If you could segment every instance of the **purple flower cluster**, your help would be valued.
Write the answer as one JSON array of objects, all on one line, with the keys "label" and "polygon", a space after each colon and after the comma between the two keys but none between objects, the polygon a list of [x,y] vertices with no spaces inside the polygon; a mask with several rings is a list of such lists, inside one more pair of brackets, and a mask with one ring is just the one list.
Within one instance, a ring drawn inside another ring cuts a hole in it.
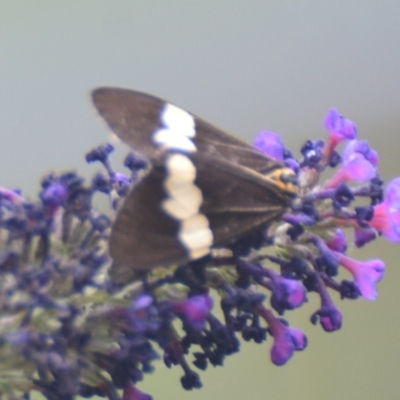
[{"label": "purple flower cluster", "polygon": [[[385,192],[382,187],[383,183],[378,174],[378,155],[369,145],[367,141],[357,139],[357,129],[353,122],[338,114],[337,109],[331,109],[326,116],[324,125],[328,132],[327,140],[308,141],[301,150],[304,159],[293,161],[292,153],[286,149],[280,137],[275,133],[263,130],[252,143],[259,150],[284,163],[298,173],[301,195],[294,203],[291,211],[282,218],[286,225],[280,224],[272,235],[277,256],[264,256],[280,266],[280,279],[290,278],[310,292],[315,290],[321,297],[321,308],[310,317],[313,323],[319,322],[324,330],[329,332],[339,329],[342,324],[342,315],[330,298],[328,289],[338,291],[342,298],[354,299],[360,296],[368,300],[374,300],[377,296],[376,284],[383,276],[386,264],[380,259],[361,261],[353,259],[346,254],[348,240],[344,230],[348,229],[353,232],[353,242],[358,248],[381,235],[394,242],[399,242],[400,214],[400,178],[395,179],[388,183]],[[289,294],[293,284],[278,288],[274,282],[275,278],[263,266],[263,274],[269,276],[269,282],[267,286],[271,291],[271,306],[280,314],[301,304],[302,295],[298,294],[291,299]],[[320,174],[328,168],[335,168],[331,178],[322,184],[318,184]],[[348,271],[350,279],[339,282],[336,279],[340,267]],[[351,208],[352,204],[357,198],[370,200],[365,205]],[[291,357],[292,349],[288,346],[284,357],[279,356],[281,365]],[[299,258],[307,264],[300,273],[297,264]],[[347,141],[341,154],[337,153],[337,147],[343,141]],[[287,304],[276,302],[277,298],[286,296]],[[274,344],[271,353],[273,362],[277,351]]]},{"label": "purple flower cluster", "polygon": [[[320,305],[310,317],[312,324],[319,324],[325,332],[341,329],[344,317],[329,295],[336,290],[342,299],[377,299],[376,285],[384,275],[385,263],[378,259],[362,261],[351,258],[347,253],[349,238],[359,248],[382,235],[393,242],[400,242],[400,178],[389,181],[385,190],[377,169],[378,155],[365,141],[358,140],[355,124],[331,109],[326,116],[324,125],[328,132],[327,140],[308,140],[301,149],[301,159],[296,159],[276,133],[263,130],[254,141],[255,147],[293,170],[297,176],[300,192],[284,216],[265,231],[256,232],[228,248],[216,250],[211,256],[183,265],[154,269],[145,276],[127,277],[116,282],[112,280],[113,266],[108,253],[108,239],[119,201],[123,199],[129,188],[138,183],[148,167],[146,160],[135,154],[128,154],[124,164],[131,173],[127,175],[114,171],[108,159],[113,147],[108,144],[98,146],[86,155],[87,162],[100,162],[107,173],[97,173],[88,185],[77,173],[49,174],[43,178],[38,200],[32,203],[17,191],[0,188],[0,361],[5,371],[13,376],[12,382],[0,376],[0,392],[8,399],[27,397],[34,390],[52,400],[97,396],[127,400],[149,400],[151,396],[138,390],[137,383],[154,370],[153,361],[161,357],[167,367],[179,366],[183,372],[181,383],[185,390],[202,387],[198,371],[206,370],[209,365],[222,367],[225,357],[240,351],[240,339],[257,343],[270,342],[270,358],[275,365],[282,366],[298,351],[306,349],[307,339],[302,330],[290,326],[287,320],[289,313],[305,304],[308,296],[319,295]],[[108,196],[110,208],[105,215],[96,211],[92,203],[95,192]],[[332,169],[332,177],[320,185],[321,172]],[[346,279],[338,280],[340,268],[347,274]],[[338,144],[346,140],[342,153],[338,153]],[[222,318],[215,315],[217,306],[222,310]]]}]

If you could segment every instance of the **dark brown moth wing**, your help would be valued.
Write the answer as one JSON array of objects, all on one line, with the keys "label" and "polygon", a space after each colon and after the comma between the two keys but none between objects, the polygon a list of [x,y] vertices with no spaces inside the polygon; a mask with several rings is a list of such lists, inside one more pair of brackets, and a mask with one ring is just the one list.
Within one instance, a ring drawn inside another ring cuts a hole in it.
[{"label": "dark brown moth wing", "polygon": [[197,174],[196,182],[202,190],[204,200],[199,210],[208,217],[214,236],[213,246],[219,246],[232,243],[246,236],[255,231],[267,226],[273,221],[278,219],[290,204],[290,197],[270,181],[266,175],[221,158],[216,158],[209,154],[202,155],[194,154],[192,158],[195,162]]},{"label": "dark brown moth wing", "polygon": [[[230,244],[277,219],[287,207],[289,201],[264,175],[221,158],[208,154],[193,153],[189,157],[196,168],[195,184],[201,189],[203,200],[199,212],[207,218],[213,235],[212,247]],[[165,213],[161,206],[167,196],[164,186],[169,171],[162,163],[158,163],[149,173],[138,186],[130,192],[118,213],[114,224],[110,242],[110,250],[114,263],[113,269],[116,274],[122,276],[124,272],[146,270],[156,267],[186,262],[190,260],[189,252],[185,245],[177,240],[180,222]]]},{"label": "dark brown moth wing", "polygon": [[162,185],[166,174],[163,165],[153,167],[143,180],[127,195],[118,213],[114,223],[110,240],[110,254],[113,260],[113,267],[112,272],[115,279],[129,277],[136,271],[147,270],[156,266],[164,266],[185,260],[186,254],[184,247],[178,243],[175,235],[179,228],[179,222],[161,211],[161,202],[167,197]]},{"label": "dark brown moth wing", "polygon": [[147,94],[125,89],[104,87],[95,89],[92,93],[92,101],[100,115],[106,122],[112,131],[126,144],[151,159],[158,157],[159,155],[152,139],[152,135],[156,130],[160,128],[160,113],[165,102],[157,98]]},{"label": "dark brown moth wing", "polygon": [[[159,98],[141,92],[118,88],[110,88],[105,87],[96,89],[92,93],[93,103],[101,116],[107,123],[113,132],[125,143],[151,160],[157,159],[164,150],[156,146],[153,139],[154,132],[164,127],[160,117],[165,106],[169,103]],[[280,164],[253,148],[247,143],[192,115],[195,123],[195,135],[192,139],[198,152],[206,153],[225,158],[239,164],[260,172],[268,172],[281,166]]]},{"label": "dark brown moth wing", "polygon": [[194,117],[196,126],[196,137],[193,139],[199,152],[210,154],[217,158],[224,158],[236,164],[247,167],[255,171],[266,173],[270,172],[278,168],[282,168],[282,164],[265,155],[247,143],[227,133],[197,117]]}]

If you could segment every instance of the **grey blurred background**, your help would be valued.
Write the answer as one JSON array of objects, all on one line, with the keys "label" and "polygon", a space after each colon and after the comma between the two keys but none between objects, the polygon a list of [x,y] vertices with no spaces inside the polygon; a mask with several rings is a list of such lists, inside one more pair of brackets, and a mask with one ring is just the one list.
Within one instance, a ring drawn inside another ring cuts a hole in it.
[{"label": "grey blurred background", "polygon": [[[112,85],[143,90],[167,99],[224,128],[250,140],[260,129],[267,128],[281,133],[287,146],[296,151],[306,138],[324,137],[322,122],[327,110],[332,106],[357,123],[360,138],[366,138],[380,154],[380,171],[386,179],[400,174],[399,150],[400,96],[400,1],[263,1],[251,0],[175,1],[69,0],[65,2],[0,0],[0,186],[20,188],[33,197],[38,191],[39,178],[50,169],[63,170],[73,168],[90,177],[97,167],[84,164],[84,153],[96,145],[109,139],[106,129],[96,119],[90,105],[88,94],[92,88],[103,85]],[[285,367],[274,367],[269,360],[270,340],[262,345],[244,344],[240,354],[227,358],[223,368],[212,368],[201,374],[204,386],[201,390],[186,393],[179,385],[180,369],[169,370],[159,361],[155,374],[146,377],[139,387],[152,393],[156,399],[297,399],[366,399],[400,399],[400,295],[400,248],[380,240],[362,251],[352,253],[361,258],[383,257],[388,266],[386,276],[379,286],[379,297],[376,302],[356,301],[339,302],[344,315],[344,325],[339,332],[328,334],[308,321],[309,315],[319,306],[313,295],[304,310],[287,313],[290,324],[303,328],[309,339],[309,347],[302,353],[297,353]],[[118,165],[125,150],[120,146],[113,165]]]}]

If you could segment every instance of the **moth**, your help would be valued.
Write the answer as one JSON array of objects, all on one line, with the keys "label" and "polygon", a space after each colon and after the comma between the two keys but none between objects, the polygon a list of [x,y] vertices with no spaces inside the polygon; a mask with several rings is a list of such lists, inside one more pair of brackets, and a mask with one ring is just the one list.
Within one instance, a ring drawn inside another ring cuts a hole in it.
[{"label": "moth", "polygon": [[126,144],[149,160],[151,167],[147,175],[126,196],[113,224],[109,246],[114,265],[125,270],[146,271],[158,266],[167,266],[199,259],[209,254],[211,249],[228,246],[258,230],[266,228],[286,211],[297,192],[295,173],[279,162],[256,150],[252,146],[182,109],[159,98],[141,92],[118,88],[101,87],[92,91],[92,100],[98,112],[115,134]]}]

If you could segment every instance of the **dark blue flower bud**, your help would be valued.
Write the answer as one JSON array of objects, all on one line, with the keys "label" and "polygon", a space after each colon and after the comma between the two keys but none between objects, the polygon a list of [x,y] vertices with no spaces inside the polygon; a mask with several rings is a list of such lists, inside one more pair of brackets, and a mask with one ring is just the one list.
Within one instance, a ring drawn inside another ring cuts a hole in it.
[{"label": "dark blue flower bud", "polygon": [[185,376],[181,377],[181,381],[182,387],[186,390],[191,390],[195,388],[201,388],[202,386],[199,375],[195,372],[189,369],[190,370],[185,371]]},{"label": "dark blue flower bud", "polygon": [[104,163],[108,158],[109,154],[110,154],[114,151],[114,147],[110,144],[109,143],[105,143],[105,144],[100,145],[87,153],[85,157],[86,161],[89,163],[97,161]]}]

